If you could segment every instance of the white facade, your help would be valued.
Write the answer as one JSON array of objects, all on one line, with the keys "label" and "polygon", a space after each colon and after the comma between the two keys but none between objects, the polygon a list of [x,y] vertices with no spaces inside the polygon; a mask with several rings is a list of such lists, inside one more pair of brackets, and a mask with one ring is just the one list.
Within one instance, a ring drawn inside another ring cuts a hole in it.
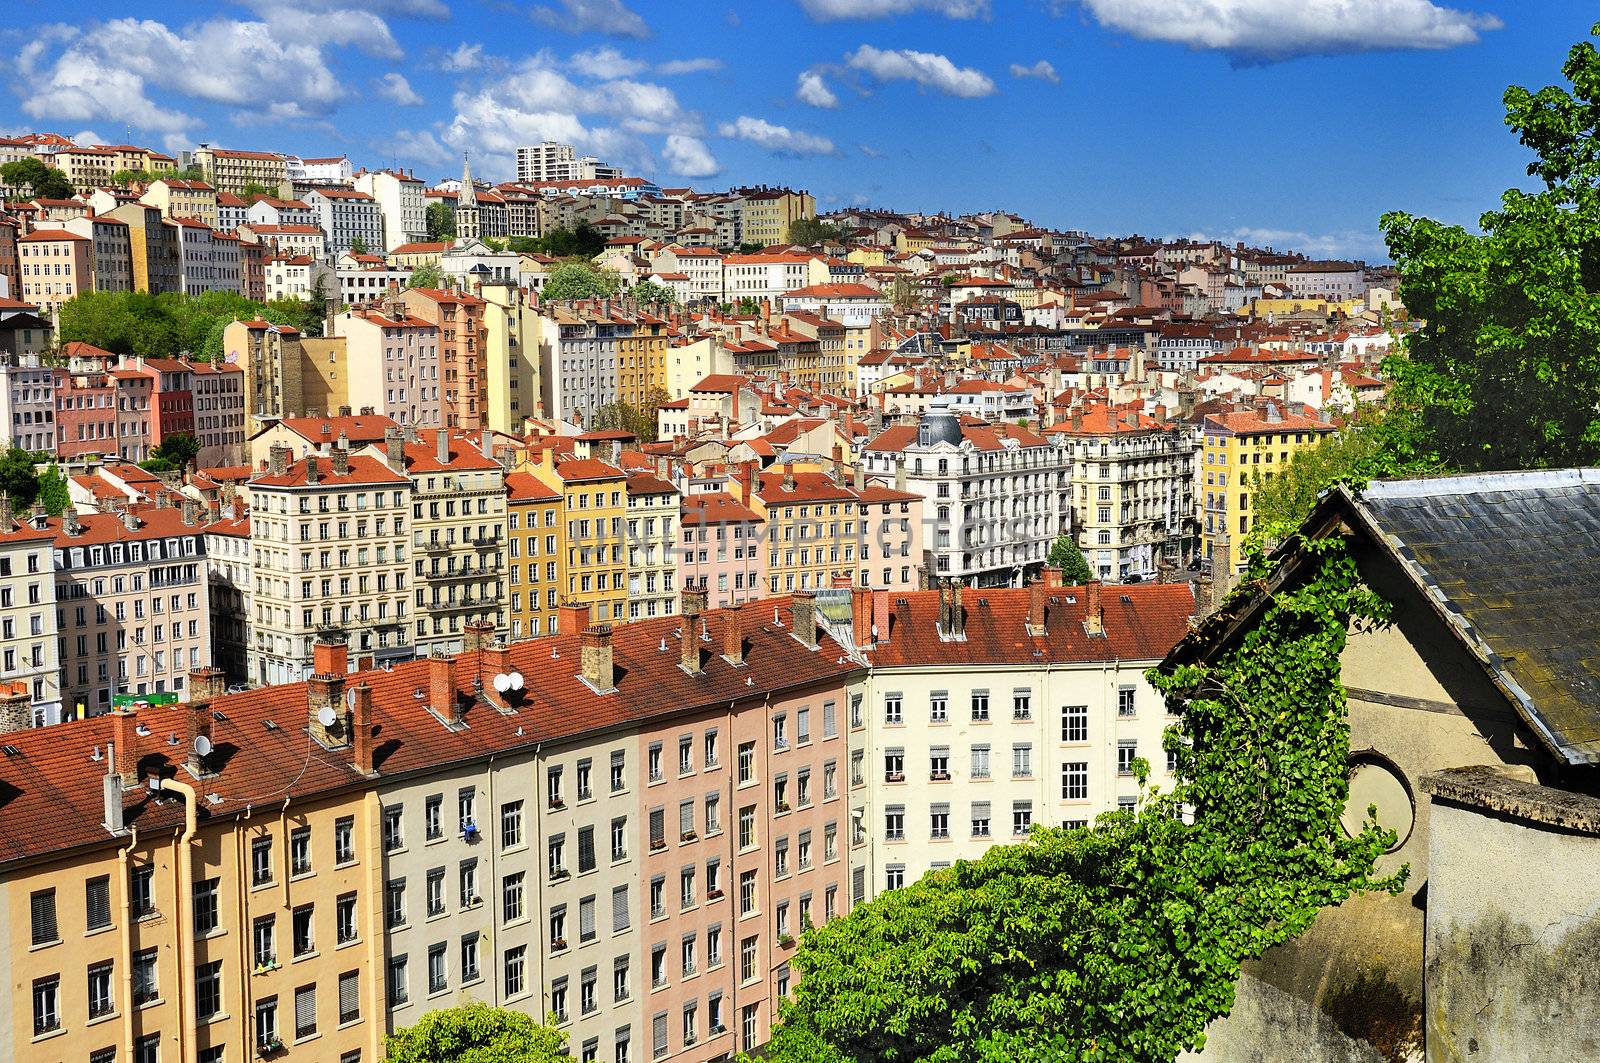
[{"label": "white facade", "polygon": [[[413,177],[389,171],[368,171],[355,178],[355,188],[373,197],[381,212],[384,237],[382,250],[391,251],[404,244],[425,241],[427,237],[425,187],[423,182]],[[368,249],[376,252],[376,246]]]}]

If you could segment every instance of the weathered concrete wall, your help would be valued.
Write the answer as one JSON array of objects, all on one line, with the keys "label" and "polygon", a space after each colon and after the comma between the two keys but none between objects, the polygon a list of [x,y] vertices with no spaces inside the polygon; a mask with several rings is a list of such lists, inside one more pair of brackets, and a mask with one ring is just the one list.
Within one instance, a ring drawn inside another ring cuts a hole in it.
[{"label": "weathered concrete wall", "polygon": [[1370,1045],[1346,1036],[1331,1019],[1304,1001],[1272,985],[1245,974],[1237,985],[1235,1007],[1230,1015],[1211,1024],[1207,1031],[1207,1044],[1200,1053],[1186,1053],[1179,1058],[1185,1063],[1282,1063],[1291,1059],[1299,1063],[1384,1063],[1384,1057]]},{"label": "weathered concrete wall", "polygon": [[1464,769],[1430,777],[1424,785],[1432,795],[1431,858],[1426,955],[1427,1053],[1428,1063],[1475,1063],[1510,1059],[1525,1063],[1560,1063],[1600,1059],[1600,800],[1513,781],[1486,769]]}]

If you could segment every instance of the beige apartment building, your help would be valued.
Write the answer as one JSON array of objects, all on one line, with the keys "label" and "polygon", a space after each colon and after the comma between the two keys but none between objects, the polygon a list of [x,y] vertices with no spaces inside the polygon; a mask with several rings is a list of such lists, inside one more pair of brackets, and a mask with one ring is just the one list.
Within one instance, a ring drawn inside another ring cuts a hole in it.
[{"label": "beige apartment building", "polygon": [[358,408],[369,408],[404,425],[431,426],[442,424],[440,326],[411,314],[401,300],[386,301],[381,308],[348,310],[334,318],[334,336],[346,340],[348,404]]},{"label": "beige apartment building", "polygon": [[203,145],[193,153],[195,164],[199,166],[207,181],[218,191],[244,196],[247,185],[254,184],[277,189],[287,180],[287,161],[284,156],[275,153],[227,150]]},{"label": "beige apartment building", "polygon": [[98,215],[64,221],[60,228],[90,240],[90,268],[94,290],[104,292],[126,292],[134,290],[134,275],[130,226],[122,220],[107,216]]},{"label": "beige apartment building", "polygon": [[[9,690],[21,683],[32,709],[25,717],[0,716],[0,730],[8,731],[56,723],[61,719],[61,680],[52,550],[55,534],[38,514],[13,528],[8,512],[0,523],[0,685]],[[4,705],[17,704],[8,698]]]},{"label": "beige apartment building", "polygon": [[86,237],[57,228],[36,230],[20,238],[18,244],[21,299],[37,306],[53,320],[62,304],[79,294],[93,289],[92,242]]},{"label": "beige apartment building", "polygon": [[627,511],[624,525],[627,568],[629,619],[670,615],[674,612],[678,596],[677,577],[677,556],[680,498],[678,489],[661,476],[637,471],[628,474],[626,484]]},{"label": "beige apartment building", "polygon": [[302,392],[304,355],[299,331],[291,326],[279,325],[263,320],[234,321],[224,327],[223,346],[224,360],[243,369],[243,394],[247,438],[254,435],[269,423],[306,412]]},{"label": "beige apartment building", "polygon": [[484,425],[494,431],[521,434],[525,418],[542,415],[541,386],[541,360],[537,341],[539,312],[531,293],[513,283],[480,284],[474,291],[484,302],[482,309],[483,337],[480,363],[483,369],[482,408]]},{"label": "beige apartment building", "polygon": [[292,462],[287,447],[272,447],[267,470],[249,481],[253,580],[251,679],[265,685],[303,680],[312,664],[312,641],[320,634],[341,636],[359,661],[379,664],[412,656],[408,552],[411,484],[403,472],[368,454],[354,454],[336,443]]},{"label": "beige apartment building", "polygon": [[185,218],[194,220],[214,229],[219,225],[217,190],[204,181],[164,178],[152,183],[138,201],[158,208],[163,218]]},{"label": "beige apartment building", "polygon": [[484,328],[485,301],[479,297],[451,290],[408,288],[402,294],[403,305],[409,313],[437,326],[439,363],[443,383],[440,399],[444,427],[473,431],[483,427],[486,398]]}]

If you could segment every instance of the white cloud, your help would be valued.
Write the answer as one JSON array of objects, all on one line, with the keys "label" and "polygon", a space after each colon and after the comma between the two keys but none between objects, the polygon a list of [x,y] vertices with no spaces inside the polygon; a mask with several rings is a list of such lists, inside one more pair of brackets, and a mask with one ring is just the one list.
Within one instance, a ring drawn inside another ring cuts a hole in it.
[{"label": "white cloud", "polygon": [[[379,14],[406,17],[447,18],[450,10],[442,0],[363,0],[361,6],[366,10]],[[314,13],[314,17],[321,17],[324,12],[348,10],[352,0],[292,0],[293,9],[304,17],[307,12]],[[246,0],[246,6],[265,14],[289,7],[291,0]]]},{"label": "white cloud", "polygon": [[866,144],[860,144],[858,147],[861,154],[870,159],[880,159],[886,157],[884,152]]},{"label": "white cloud", "polygon": [[394,154],[405,160],[427,166],[441,167],[455,159],[455,155],[428,130],[414,130],[401,129],[390,138],[374,146],[382,154]]},{"label": "white cloud", "polygon": [[879,19],[917,12],[929,12],[955,19],[989,18],[991,11],[991,0],[800,0],[802,8],[815,20],[822,21]]},{"label": "white cloud", "polygon": [[440,68],[448,72],[465,72],[477,69],[483,64],[482,45],[463,42],[455,49],[445,54],[440,63]]},{"label": "white cloud", "polygon": [[309,19],[299,10],[275,9],[266,19],[273,33],[283,39],[319,46],[351,46],[368,55],[391,60],[401,59],[403,53],[385,22],[377,16],[367,11],[343,10],[327,11]]},{"label": "white cloud", "polygon": [[1141,39],[1181,44],[1196,49],[1225,51],[1247,61],[1271,61],[1312,54],[1331,54],[1390,49],[1442,49],[1476,42],[1480,32],[1498,29],[1503,25],[1497,17],[1441,6],[1427,0],[1298,0],[1292,4],[1274,0],[1078,0],[1101,25]]},{"label": "white cloud", "polygon": [[989,77],[977,69],[957,67],[944,55],[907,49],[883,50],[864,44],[845,59],[847,65],[880,81],[909,80],[922,86],[948,95],[971,98],[993,95],[997,89]]},{"label": "white cloud", "polygon": [[788,156],[831,155],[837,152],[831,140],[821,136],[794,130],[749,116],[741,116],[733,122],[719,124],[717,132],[722,137],[749,141],[776,155]]},{"label": "white cloud", "polygon": [[594,32],[609,36],[645,39],[651,37],[651,30],[642,18],[620,0],[557,0],[559,7],[542,6],[533,8],[530,13],[536,21],[550,28],[572,33]]},{"label": "white cloud", "polygon": [[406,78],[397,72],[390,72],[383,75],[377,90],[378,94],[401,106],[413,106],[423,104],[423,98],[413,90]]},{"label": "white cloud", "polygon": [[610,79],[633,76],[645,70],[649,66],[645,62],[625,56],[614,47],[602,46],[573,54],[568,61],[569,68],[580,74],[597,79]]},{"label": "white cloud", "polygon": [[725,65],[722,60],[710,57],[697,57],[662,62],[655,67],[655,72],[660,75],[669,76],[718,71]]},{"label": "white cloud", "polygon": [[798,76],[796,98],[802,102],[818,108],[835,108],[838,104],[838,99],[835,93],[830,89],[819,70],[804,71]]},{"label": "white cloud", "polygon": [[1241,241],[1250,246],[1269,247],[1279,251],[1295,251],[1315,258],[1360,259],[1371,262],[1385,261],[1388,257],[1387,247],[1380,232],[1375,229],[1357,229],[1317,233],[1266,227],[1245,226],[1227,230],[1205,232],[1197,231],[1184,234],[1183,238],[1198,240],[1216,240],[1230,245]]},{"label": "white cloud", "polygon": [[712,176],[720,172],[721,167],[704,142],[697,138],[680,134],[672,134],[667,137],[663,151],[663,158],[669,169],[676,174],[690,178],[699,178]]},{"label": "white cloud", "polygon": [[98,132],[91,129],[84,129],[68,137],[75,144],[81,146],[107,143]]},{"label": "white cloud", "polygon": [[1010,74],[1016,78],[1030,78],[1043,80],[1053,83],[1059,83],[1060,78],[1056,70],[1049,61],[1042,59],[1028,67],[1013,62],[1009,68]]}]

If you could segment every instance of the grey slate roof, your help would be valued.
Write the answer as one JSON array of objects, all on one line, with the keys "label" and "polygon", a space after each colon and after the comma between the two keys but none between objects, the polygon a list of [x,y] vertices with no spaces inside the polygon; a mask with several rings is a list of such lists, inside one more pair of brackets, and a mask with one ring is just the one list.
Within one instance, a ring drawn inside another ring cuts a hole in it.
[{"label": "grey slate roof", "polygon": [[1358,515],[1365,518],[1507,694],[1551,751],[1569,763],[1600,763],[1600,468],[1472,475],[1375,483],[1346,497]]}]

